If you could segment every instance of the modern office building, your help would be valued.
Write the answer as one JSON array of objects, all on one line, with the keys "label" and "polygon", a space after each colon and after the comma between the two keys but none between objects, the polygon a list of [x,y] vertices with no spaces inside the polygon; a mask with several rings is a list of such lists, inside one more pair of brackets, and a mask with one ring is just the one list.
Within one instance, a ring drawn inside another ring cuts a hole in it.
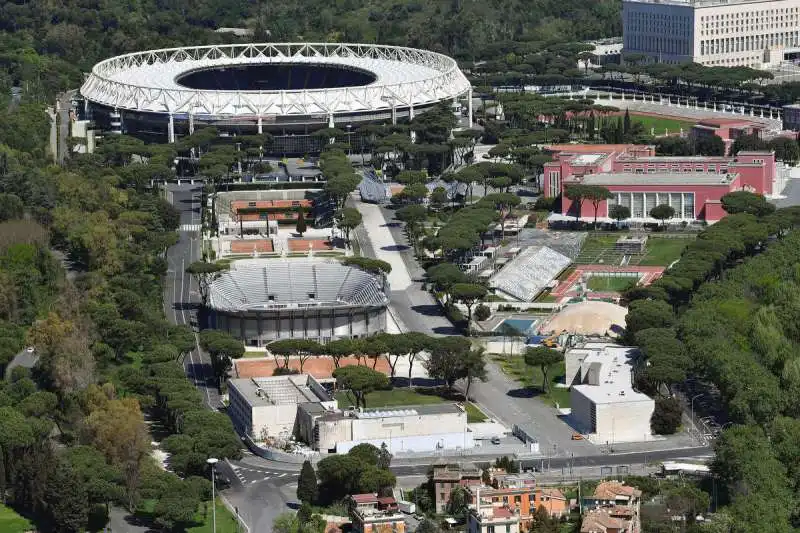
[{"label": "modern office building", "polygon": [[303,374],[253,379],[232,379],[228,381],[229,406],[227,411],[237,431],[253,440],[264,441],[279,439],[288,439],[298,432],[298,406],[308,404],[318,407],[322,411],[337,408],[337,402],[312,376]]},{"label": "modern office building", "polygon": [[345,454],[356,445],[367,443],[380,447],[385,443],[390,452],[431,452],[447,449],[467,449],[475,446],[473,433],[468,429],[466,411],[462,406],[454,403],[398,407],[394,408],[352,409],[330,411],[322,410],[312,406],[315,410],[304,413],[305,422],[301,424],[301,439],[307,442],[315,449]]},{"label": "modern office building", "polygon": [[[670,205],[676,211],[672,220],[691,222],[701,220],[714,223],[726,215],[719,200],[726,194],[739,190],[745,190],[764,195],[772,194],[777,171],[774,152],[740,152],[734,156],[655,156],[655,147],[624,145],[563,145],[547,147],[555,159],[544,166],[544,196],[562,196],[560,217],[573,217],[577,215],[586,221],[599,220],[612,221],[608,216],[610,207],[618,203],[630,209],[632,222],[658,222],[649,215],[652,208],[662,204]],[[609,200],[600,202],[596,213],[590,200],[579,203],[566,198],[565,189],[573,184],[598,185],[606,188],[613,194]]]},{"label": "modern office building", "polygon": [[648,441],[651,437],[650,421],[655,407],[655,401],[632,387],[633,360],[637,349],[601,342],[588,342],[565,353],[566,372],[565,381],[570,387],[571,417],[575,427],[599,444]]},{"label": "modern office building", "polygon": [[754,68],[763,68],[779,64],[784,58],[800,51],[800,0],[623,0],[623,55],[644,54],[654,61],[672,63],[694,62],[709,66],[746,66]]}]

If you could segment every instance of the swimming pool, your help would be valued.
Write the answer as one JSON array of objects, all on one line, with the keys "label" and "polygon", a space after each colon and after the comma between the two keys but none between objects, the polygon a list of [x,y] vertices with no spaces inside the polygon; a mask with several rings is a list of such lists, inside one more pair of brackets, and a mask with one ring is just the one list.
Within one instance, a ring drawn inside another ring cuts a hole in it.
[{"label": "swimming pool", "polygon": [[494,332],[503,333],[510,335],[518,334],[519,335],[528,335],[534,332],[534,329],[538,321],[537,319],[509,318],[504,320],[494,328]]}]

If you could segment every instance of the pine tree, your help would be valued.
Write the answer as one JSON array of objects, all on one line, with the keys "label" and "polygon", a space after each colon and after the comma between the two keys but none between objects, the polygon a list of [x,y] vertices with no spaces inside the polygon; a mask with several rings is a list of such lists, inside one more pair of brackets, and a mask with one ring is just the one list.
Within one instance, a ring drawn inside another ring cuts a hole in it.
[{"label": "pine tree", "polygon": [[70,533],[82,531],[86,527],[89,507],[85,485],[79,481],[73,468],[63,460],[54,470],[48,481],[45,496],[45,500],[49,513],[49,517],[55,531]]},{"label": "pine tree", "polygon": [[304,210],[301,208],[298,212],[297,220],[296,225],[296,232],[302,237],[303,233],[307,232],[307,225]]},{"label": "pine tree", "polygon": [[298,480],[297,493],[296,493],[298,500],[304,503],[312,504],[316,502],[318,494],[318,487],[316,473],[310,461],[306,460],[303,464]]},{"label": "pine tree", "polygon": [[626,108],[623,121],[623,133],[626,137],[630,132],[631,134],[631,120],[629,112],[630,111]]}]

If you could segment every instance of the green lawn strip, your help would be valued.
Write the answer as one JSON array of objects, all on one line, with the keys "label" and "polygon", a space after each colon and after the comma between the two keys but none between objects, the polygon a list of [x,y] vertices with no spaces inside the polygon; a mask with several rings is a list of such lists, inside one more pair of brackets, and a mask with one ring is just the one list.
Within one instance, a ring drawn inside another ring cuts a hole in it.
[{"label": "green lawn strip", "polygon": [[[209,502],[202,502],[195,515],[195,524],[185,529],[186,533],[213,533],[213,513]],[[235,516],[228,510],[219,498],[217,498],[216,505],[216,533],[239,533]],[[135,515],[140,518],[149,521],[153,519],[153,511],[157,500],[149,499],[142,501]],[[4,533],[6,530],[0,529]]]},{"label": "green lawn strip", "polygon": [[682,128],[686,132],[692,129],[695,122],[665,117],[646,115],[640,115],[631,113],[631,122],[637,122],[641,123],[646,133],[650,135],[651,127],[655,129],[655,135],[663,135],[668,132],[669,134],[679,133]]},{"label": "green lawn strip", "polygon": [[467,402],[465,406],[467,414],[467,423],[477,423],[486,421],[488,418],[476,405],[471,402]]},{"label": "green lawn strip", "polygon": [[28,520],[17,513],[12,509],[4,505],[0,504],[0,532],[5,533],[23,533],[29,531],[35,530],[34,525]]},{"label": "green lawn strip", "polygon": [[687,238],[666,238],[650,237],[646,245],[646,253],[639,259],[638,264],[644,266],[668,266],[673,262],[678,259],[685,248],[692,240]]},{"label": "green lawn strip", "polygon": [[518,381],[527,388],[531,388],[539,399],[552,406],[570,407],[570,395],[568,389],[556,385],[562,382],[565,374],[565,366],[563,362],[553,366],[550,370],[548,377],[550,382],[550,391],[546,394],[542,394],[542,374],[539,368],[526,365],[522,356],[495,356],[494,359],[506,374]]}]

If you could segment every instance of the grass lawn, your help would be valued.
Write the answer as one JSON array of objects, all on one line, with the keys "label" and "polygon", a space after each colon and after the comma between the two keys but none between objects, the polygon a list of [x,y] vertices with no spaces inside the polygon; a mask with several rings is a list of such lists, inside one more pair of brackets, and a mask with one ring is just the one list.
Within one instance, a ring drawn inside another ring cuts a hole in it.
[{"label": "grass lawn", "polygon": [[[645,266],[668,266],[679,257],[686,246],[694,237],[669,238],[654,236],[649,236],[644,254],[630,256],[630,266],[640,265]],[[606,233],[600,232],[589,233],[585,241],[580,253],[574,262],[578,264],[596,264],[619,265],[623,255],[613,249],[617,240],[627,234],[623,232]]]},{"label": "grass lawn", "polygon": [[547,303],[555,303],[559,300],[557,298],[549,293],[546,292],[539,295],[535,298],[534,302]]},{"label": "grass lawn", "polygon": [[0,504],[0,530],[4,533],[23,533],[27,531],[35,530],[34,526],[30,521],[18,514],[10,508]]},{"label": "grass lawn", "polygon": [[651,128],[655,128],[655,135],[664,135],[667,129],[669,133],[679,133],[681,128],[685,131],[690,131],[695,122],[676,119],[665,117],[646,115],[642,115],[631,113],[631,121],[641,123],[646,133],[650,134]]},{"label": "grass lawn", "polygon": [[[213,516],[209,502],[203,502],[195,515],[195,524],[185,529],[187,533],[213,533]],[[235,516],[226,508],[218,497],[216,504],[216,533],[239,533]],[[135,515],[145,520],[152,520],[152,512],[156,502],[155,500],[146,500],[141,503],[140,509]],[[3,533],[5,533],[4,529],[0,528]]]},{"label": "grass lawn", "polygon": [[568,389],[555,386],[563,381],[565,370],[565,363],[560,363],[552,367],[549,372],[550,390],[547,394],[542,394],[542,374],[540,368],[526,365],[522,356],[495,356],[494,358],[504,372],[518,381],[527,388],[531,389],[536,397],[553,406],[570,407],[570,397]]},{"label": "grass lawn", "polygon": [[[441,395],[443,390],[439,388],[420,388],[412,389],[399,387],[388,390],[374,391],[366,395],[366,404],[368,408],[409,406],[410,405],[427,405],[443,403],[454,400],[449,400]],[[466,409],[469,423],[481,422],[487,419],[486,415],[476,406],[471,403],[466,403]],[[340,391],[334,395],[341,409],[355,404],[355,398],[347,391]]]},{"label": "grass lawn", "polygon": [[622,277],[608,276],[594,274],[588,278],[587,286],[591,290],[601,292],[622,292],[632,287],[637,282],[638,278],[631,276]]}]

